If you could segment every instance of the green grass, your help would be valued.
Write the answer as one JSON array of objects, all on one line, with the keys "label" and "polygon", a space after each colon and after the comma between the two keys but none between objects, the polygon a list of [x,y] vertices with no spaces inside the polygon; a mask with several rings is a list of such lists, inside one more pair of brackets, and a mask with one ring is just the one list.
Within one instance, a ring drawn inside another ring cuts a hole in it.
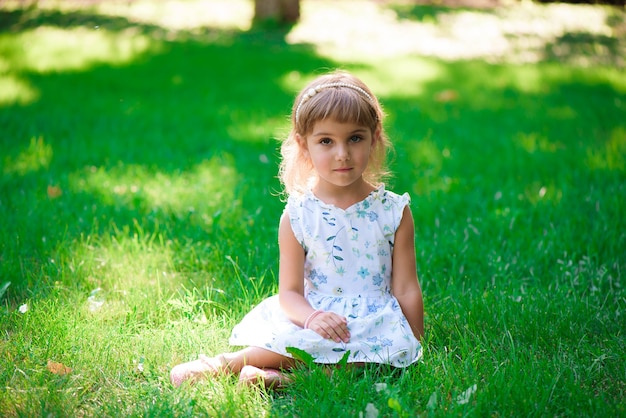
[{"label": "green grass", "polygon": [[[586,60],[561,56],[530,63],[504,59],[447,59],[407,54],[341,58],[311,44],[291,44],[285,30],[246,30],[247,17],[174,30],[165,23],[174,9],[189,21],[201,2],[177,2],[177,9],[70,7],[62,3],[49,7],[14,9],[9,2],[0,8],[0,416],[21,416],[395,416],[617,416],[626,414],[626,283],[626,81],[618,54],[601,55],[608,36],[575,35],[576,44],[546,44],[546,51],[582,51]],[[412,193],[418,267],[426,305],[425,361],[405,370],[336,370],[331,376],[319,369],[296,371],[294,385],[282,394],[242,388],[228,377],[181,389],[172,389],[167,376],[172,365],[226,349],[230,329],[255,304],[277,290],[277,224],[282,208],[276,176],[278,139],[289,129],[287,116],[296,91],[318,73],[337,66],[355,72],[377,91],[388,115],[388,131],[395,145],[391,189]],[[404,4],[394,8],[406,22],[435,22],[452,11],[438,7],[409,8]],[[623,45],[624,10],[606,9],[612,47]],[[221,6],[251,12],[248,2],[228,2]],[[53,373],[56,362],[72,369],[67,374]],[[304,13],[315,13],[314,3],[305,2]]]}]

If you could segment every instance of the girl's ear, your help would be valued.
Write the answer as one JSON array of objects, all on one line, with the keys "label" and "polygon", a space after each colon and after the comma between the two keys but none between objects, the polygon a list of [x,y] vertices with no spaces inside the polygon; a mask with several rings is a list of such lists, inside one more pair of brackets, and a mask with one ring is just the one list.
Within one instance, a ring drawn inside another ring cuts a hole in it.
[{"label": "girl's ear", "polygon": [[372,146],[376,146],[380,140],[381,139],[381,135],[382,129],[379,124],[373,134],[372,142]]},{"label": "girl's ear", "polygon": [[305,138],[301,135],[298,133],[296,133],[295,138],[303,155],[308,159],[309,158],[309,154],[307,144],[306,138]]}]

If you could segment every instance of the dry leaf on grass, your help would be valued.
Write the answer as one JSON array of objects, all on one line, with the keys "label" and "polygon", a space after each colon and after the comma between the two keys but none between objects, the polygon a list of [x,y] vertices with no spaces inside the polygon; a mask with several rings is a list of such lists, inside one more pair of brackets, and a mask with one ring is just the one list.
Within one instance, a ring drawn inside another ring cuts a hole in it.
[{"label": "dry leaf on grass", "polygon": [[58,186],[48,185],[47,190],[47,194],[50,199],[54,199],[59,197],[62,195],[62,191],[60,187]]},{"label": "dry leaf on grass", "polygon": [[72,369],[68,367],[61,363],[55,362],[48,360],[47,367],[48,371],[55,374],[63,376],[72,372]]},{"label": "dry leaf on grass", "polygon": [[456,101],[458,98],[458,92],[454,90],[445,90],[440,92],[435,95],[435,100],[439,102],[449,102]]}]

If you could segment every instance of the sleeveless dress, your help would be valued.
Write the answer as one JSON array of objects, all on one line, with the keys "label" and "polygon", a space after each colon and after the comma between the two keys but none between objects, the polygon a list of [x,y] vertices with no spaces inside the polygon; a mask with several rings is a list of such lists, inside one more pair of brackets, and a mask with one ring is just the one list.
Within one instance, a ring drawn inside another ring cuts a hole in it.
[{"label": "sleeveless dress", "polygon": [[404,209],[410,202],[409,194],[399,195],[387,190],[381,185],[363,200],[344,210],[319,200],[312,192],[288,199],[285,209],[295,236],[305,251],[304,281],[305,296],[313,308],[337,313],[347,317],[351,337],[348,343],[338,343],[322,337],[314,331],[300,327],[289,320],[280,307],[277,295],[267,298],[248,313],[233,329],[229,343],[236,346],[256,346],[290,357],[287,347],[295,347],[310,354],[316,363],[337,364],[349,350],[348,362],[362,362],[388,364],[397,367],[404,367],[419,360],[422,354],[422,347],[413,334],[396,298],[391,293],[391,263],[395,233],[400,223]]}]

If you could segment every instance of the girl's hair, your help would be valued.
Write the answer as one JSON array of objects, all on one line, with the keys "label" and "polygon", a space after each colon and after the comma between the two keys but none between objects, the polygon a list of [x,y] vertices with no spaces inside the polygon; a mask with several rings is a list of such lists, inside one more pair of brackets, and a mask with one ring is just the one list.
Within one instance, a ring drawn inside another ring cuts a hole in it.
[{"label": "girl's hair", "polygon": [[291,119],[292,127],[290,133],[281,145],[282,160],[279,169],[279,176],[287,195],[305,193],[318,176],[310,161],[304,154],[296,139],[296,133],[304,138],[311,133],[316,122],[330,118],[340,123],[353,123],[368,127],[373,133],[380,128],[380,138],[373,143],[368,166],[364,173],[365,180],[375,185],[379,185],[388,173],[386,165],[386,156],[390,143],[383,129],[382,123],[384,115],[378,100],[366,85],[356,77],[346,72],[335,72],[317,78],[304,88],[296,98],[293,105]]}]

